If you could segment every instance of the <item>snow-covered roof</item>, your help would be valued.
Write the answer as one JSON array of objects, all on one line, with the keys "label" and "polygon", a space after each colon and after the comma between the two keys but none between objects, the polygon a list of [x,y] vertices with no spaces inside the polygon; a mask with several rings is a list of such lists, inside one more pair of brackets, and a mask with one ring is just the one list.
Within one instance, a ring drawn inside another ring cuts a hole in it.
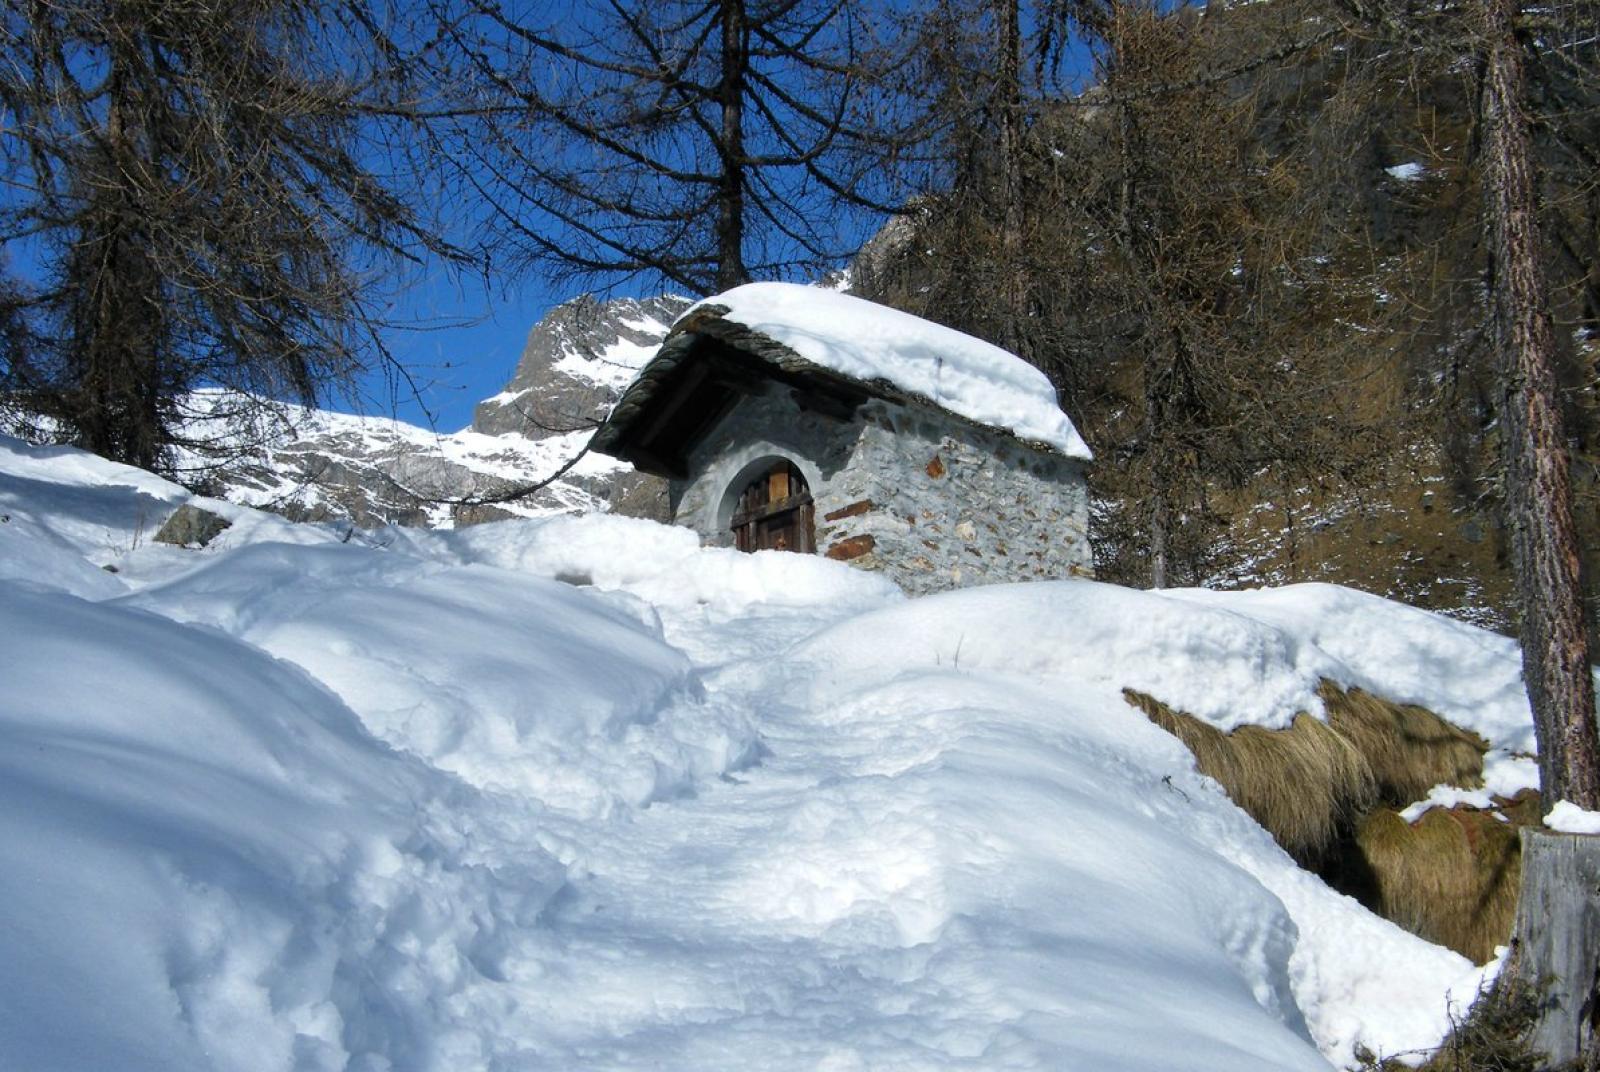
[{"label": "snow-covered roof", "polygon": [[659,401],[668,380],[691,354],[685,339],[709,334],[773,368],[795,376],[851,381],[873,395],[923,401],[968,421],[1001,430],[1035,446],[1087,462],[1092,453],[1058,403],[1053,386],[1041,371],[1002,349],[962,333],[882,305],[822,288],[782,283],[752,283],[715,295],[693,306],[680,317],[658,355],[635,377],[595,441],[595,448],[608,453],[627,439],[629,426]]},{"label": "snow-covered roof", "polygon": [[831,290],[785,283],[751,283],[712,297],[694,308],[715,305],[728,309],[723,318],[742,324],[785,345],[809,361],[864,381],[884,380],[968,419],[1010,431],[1022,439],[1045,444],[1068,456],[1088,460],[1092,453],[1058,403],[1055,390],[1042,372],[1019,357],[977,338],[885,306]]}]

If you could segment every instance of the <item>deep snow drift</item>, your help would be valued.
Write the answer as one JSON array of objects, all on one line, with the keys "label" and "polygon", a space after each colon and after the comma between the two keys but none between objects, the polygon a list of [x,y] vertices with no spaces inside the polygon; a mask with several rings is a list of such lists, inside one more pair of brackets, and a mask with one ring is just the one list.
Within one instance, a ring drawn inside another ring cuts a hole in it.
[{"label": "deep snow drift", "polygon": [[1139,593],[1084,581],[976,589],[908,602],[882,580],[818,558],[698,549],[690,532],[607,516],[508,522],[455,532],[384,531],[355,537],[206,501],[236,522],[204,552],[149,545],[147,533],[187,495],[173,484],[75,452],[0,441],[0,1069],[286,1069],[1317,1069],[1346,1063],[1356,1040],[1387,1054],[1438,1041],[1448,999],[1469,1000],[1480,973],[1462,959],[1382,922],[1301,871],[1160,731],[1120,699],[1128,684],[1223,724],[1280,719],[1325,676],[1427,704],[1494,737],[1503,781],[1526,780],[1527,722],[1510,643],[1444,619],[1326,585],[1249,594]]}]

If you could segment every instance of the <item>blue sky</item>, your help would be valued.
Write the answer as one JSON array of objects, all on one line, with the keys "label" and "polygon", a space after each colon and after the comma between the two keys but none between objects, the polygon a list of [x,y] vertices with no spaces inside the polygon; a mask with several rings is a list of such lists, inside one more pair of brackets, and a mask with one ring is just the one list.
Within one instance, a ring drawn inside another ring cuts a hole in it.
[{"label": "blue sky", "polygon": [[[378,318],[396,325],[384,333],[389,353],[407,371],[409,379],[395,376],[393,368],[375,357],[376,368],[350,393],[331,392],[322,402],[329,408],[375,416],[388,415],[447,433],[469,425],[475,403],[500,391],[513,375],[529,329],[553,307],[581,293],[579,285],[552,286],[533,273],[493,277],[458,275],[438,265],[427,265],[406,280],[390,308],[378,312]],[[439,200],[448,230],[464,229],[456,237],[469,246],[473,208],[442,192]],[[10,269],[25,279],[39,271],[33,241],[8,242],[4,253]],[[854,222],[848,239],[864,239],[876,225],[875,220],[861,219]],[[656,293],[655,288],[635,280],[612,291],[617,294]],[[796,205],[797,212],[814,207]]]},{"label": "blue sky", "polygon": [[481,278],[453,279],[441,270],[417,282],[402,296],[396,318],[406,325],[387,332],[387,343],[393,355],[410,371],[417,391],[377,370],[366,378],[355,398],[330,398],[326,404],[330,409],[394,416],[413,424],[434,426],[441,432],[452,432],[470,424],[475,403],[500,391],[512,377],[529,330],[548,310],[574,294],[560,293],[537,280],[485,284]]}]

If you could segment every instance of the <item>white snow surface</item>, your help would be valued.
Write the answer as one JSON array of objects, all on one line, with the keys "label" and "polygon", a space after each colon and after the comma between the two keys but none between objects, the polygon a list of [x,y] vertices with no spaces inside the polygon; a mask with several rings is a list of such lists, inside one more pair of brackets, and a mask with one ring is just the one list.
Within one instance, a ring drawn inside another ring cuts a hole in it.
[{"label": "white snow surface", "polygon": [[1022,439],[1038,442],[1076,459],[1090,460],[1090,450],[1057,402],[1056,392],[1044,374],[1015,355],[963,333],[881,305],[829,289],[785,283],[750,283],[711,297],[684,313],[708,304],[728,308],[726,318],[770,337],[813,363],[865,381],[881,379],[971,420],[1011,431]]},{"label": "white snow surface", "polygon": [[1186,749],[1121,700],[1127,684],[1217,721],[1273,721],[1309,696],[1317,673],[1468,714],[1505,749],[1525,739],[1504,686],[1515,651],[1467,626],[1325,585],[1237,595],[1136,593],[1087,580],[982,588],[908,601],[883,579],[814,557],[699,549],[690,532],[606,515],[511,521],[451,532],[307,526],[202,499],[235,523],[204,551],[153,546],[142,536],[189,495],[170,483],[79,453],[0,440],[0,1030],[0,1069],[77,1070],[945,1069],[1272,1070],[1345,1067],[1358,1041],[1385,1055],[1434,1045],[1485,972],[1380,920],[1301,870],[1194,765]]},{"label": "white snow surface", "polygon": [[[1241,615],[1282,635],[1294,650],[1292,685],[1271,658],[1259,663],[1285,696],[1278,718],[1263,723],[1285,725],[1281,712],[1301,709],[1322,715],[1321,701],[1306,689],[1315,687],[1317,677],[1327,677],[1343,687],[1357,687],[1395,702],[1419,704],[1484,737],[1492,746],[1485,758],[1484,790],[1506,798],[1539,785],[1532,718],[1521,674],[1520,648],[1513,640],[1471,625],[1336,585],[1305,584],[1229,593],[1197,589],[1175,590],[1170,596],[1220,613]],[[1217,706],[1201,711],[1177,704],[1228,729],[1229,718],[1216,716]]]},{"label": "white snow surface", "polygon": [[1559,800],[1545,817],[1544,822],[1546,826],[1555,831],[1572,834],[1596,835],[1600,833],[1600,812],[1585,810],[1567,800]]},{"label": "white snow surface", "polygon": [[1424,799],[1411,804],[1399,812],[1400,817],[1408,823],[1415,823],[1427,812],[1437,807],[1452,808],[1463,806],[1481,810],[1492,810],[1494,806],[1493,794],[1488,788],[1470,789],[1446,785],[1433,786]]}]

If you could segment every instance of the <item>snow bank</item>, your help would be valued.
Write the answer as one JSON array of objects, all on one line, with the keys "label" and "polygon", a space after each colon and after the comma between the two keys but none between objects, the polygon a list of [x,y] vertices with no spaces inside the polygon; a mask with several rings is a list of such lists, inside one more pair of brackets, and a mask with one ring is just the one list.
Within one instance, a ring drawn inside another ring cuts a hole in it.
[{"label": "snow bank", "polygon": [[40,449],[0,442],[0,835],[0,890],[10,922],[0,936],[0,1064],[29,1069],[485,1069],[524,1045],[511,971],[536,972],[547,931],[539,922],[568,886],[568,866],[582,866],[585,822],[694,789],[695,778],[723,776],[749,759],[756,739],[744,713],[704,699],[693,667],[629,606],[552,581],[341,541],[338,533],[204,500],[236,524],[204,552],[149,545],[139,535],[190,496],[171,483],[70,450]]},{"label": "snow bank", "polygon": [[1018,357],[985,342],[903,312],[831,290],[785,283],[751,283],[714,296],[699,304],[727,307],[726,318],[778,341],[813,363],[864,380],[882,379],[969,419],[1010,430],[1023,439],[1040,442],[1071,457],[1089,460],[1091,452],[1061,408],[1047,376]]},{"label": "snow bank", "polygon": [[698,703],[700,689],[687,660],[636,617],[565,584],[484,566],[447,567],[380,550],[351,546],[295,548],[266,544],[248,548],[172,582],[145,589],[130,601],[177,620],[213,626],[302,667],[344,699],[376,735],[480,786],[533,797],[550,807],[597,815],[620,803],[637,805],[682,791],[697,778],[744,764],[755,745],[754,731],[744,716]]},{"label": "snow bank", "polygon": [[[1305,584],[1227,594],[1196,589],[1170,592],[1171,598],[1243,615],[1315,648],[1333,663],[1329,677],[1343,687],[1358,687],[1395,702],[1418,704],[1485,738],[1492,746],[1485,763],[1485,790],[1507,798],[1538,785],[1533,721],[1522,679],[1520,649],[1514,640],[1450,618],[1335,585]],[[1434,792],[1449,796],[1459,792],[1455,787],[1440,787]],[[1320,705],[1305,709],[1320,712]]]},{"label": "snow bank", "polygon": [[564,872],[533,844],[492,883],[463,854],[448,811],[465,804],[450,781],[376,743],[337,699],[298,670],[213,631],[190,628],[148,614],[0,581],[0,891],[8,921],[0,935],[0,1063],[16,1069],[329,1069],[345,1067],[358,1053],[382,1053],[399,1066],[426,1067],[441,1047],[433,1005],[478,974],[474,959],[516,913],[532,915],[560,889]]},{"label": "snow bank", "polygon": [[545,519],[531,523],[496,523],[475,526],[449,534],[434,534],[457,560],[494,566],[634,594],[659,609],[683,611],[701,607],[726,617],[765,607],[829,606],[835,613],[864,610],[901,596],[891,581],[820,557],[771,552],[747,554],[728,549],[700,547],[698,535],[689,529],[611,515],[583,515]]},{"label": "snow bank", "polygon": [[[997,670],[1079,686],[1086,683],[1137,689],[1229,732],[1245,724],[1284,729],[1300,711],[1324,715],[1317,688],[1323,678],[1398,702],[1420,704],[1492,742],[1485,773],[1488,790],[1506,796],[1537,784],[1532,721],[1522,684],[1519,649],[1514,641],[1455,620],[1334,585],[1308,584],[1245,592],[1194,590],[1140,591],[1084,580],[997,587],[934,596],[915,605],[922,608],[881,633],[871,619],[858,621],[859,635],[835,637],[843,652],[876,638],[869,667],[843,659],[830,663],[830,675],[877,674],[890,667],[922,666]],[[1010,627],[1020,619],[1030,623],[1026,632]]]},{"label": "snow bank", "polygon": [[128,586],[103,567],[120,568],[129,553],[142,550],[145,569],[159,572],[161,562],[192,563],[192,553],[150,544],[163,522],[180,506],[188,502],[228,519],[232,526],[216,539],[208,554],[265,539],[309,544],[332,542],[338,538],[331,530],[309,525],[294,525],[277,516],[197,495],[162,478],[67,447],[34,447],[12,437],[0,436],[0,577],[59,588],[87,598],[104,598],[126,591]]},{"label": "snow bank", "polygon": [[118,593],[126,587],[99,568],[152,536],[161,522],[190,496],[184,489],[140,470],[114,464],[81,451],[64,447],[32,447],[13,437],[0,436],[0,528],[0,577],[33,581],[92,597]]},{"label": "snow bank", "polygon": [[1555,831],[1572,834],[1600,835],[1600,812],[1587,811],[1565,800],[1557,802],[1544,819],[1545,825]]},{"label": "snow bank", "polygon": [[[1158,964],[1196,956],[1154,921],[1172,922],[1183,936],[1206,935],[1223,963],[1196,973],[1200,1001],[1226,1005],[1218,991],[1241,984],[1292,1027],[1301,1022],[1326,1056],[1348,1064],[1356,1041],[1388,1054],[1433,1046],[1448,1027],[1444,994],[1470,1001],[1481,976],[1467,961],[1377,918],[1300,869],[1212,782],[1195,774],[1189,752],[1121,700],[1121,687],[1130,685],[1226,725],[1282,718],[1272,703],[1311,704],[1318,674],[1354,673],[1307,638],[1219,608],[1195,614],[1202,601],[1126,590],[1085,580],[976,589],[934,596],[850,619],[801,644],[789,658],[804,667],[808,705],[875,726],[874,764],[891,777],[913,769],[935,779],[976,752],[993,777],[978,829],[961,832],[975,817],[966,805],[943,808],[928,824],[941,840],[1050,838],[1057,855],[1029,866],[1056,873],[1049,886],[1058,901],[1051,939],[1090,957],[1108,932],[1118,932]],[[990,875],[970,888],[968,912],[992,896],[1013,905],[1013,896]],[[1119,985],[1137,991],[1159,991],[1161,980],[1137,978],[1138,960],[1116,964]],[[1131,1020],[1122,1028],[1154,1049],[1170,1041]],[[1213,1021],[1222,1039],[1253,1032],[1219,1011]],[[1230,885],[1234,867],[1260,883],[1247,895]],[[1172,1051],[1165,1067],[1201,1067]]]},{"label": "snow bank", "polygon": [[1242,615],[1315,648],[1334,664],[1332,676],[1340,685],[1360,687],[1394,701],[1421,705],[1508,748],[1532,752],[1534,745],[1531,715],[1521,677],[1520,649],[1514,640],[1465,623],[1348,588],[1327,584],[1298,584],[1280,588],[1238,592],[1216,592],[1198,589],[1174,590],[1167,597],[1218,611]]},{"label": "snow bank", "polygon": [[1128,684],[1224,725],[1313,708],[1320,676],[1414,698],[1519,739],[1503,650],[1481,634],[1371,598],[1313,585],[1279,594],[1138,593],[1085,581],[978,589],[908,602],[883,579],[817,558],[698,549],[690,532],[611,516],[502,523],[456,532],[345,533],[226,508],[236,525],[204,552],[148,546],[133,515],[188,501],[181,488],[75,453],[0,447],[0,832],[0,1064],[30,1069],[477,1070],[508,1068],[804,1069],[1321,1069],[1348,1062],[1357,1040],[1386,1054],[1438,1041],[1449,994],[1466,1001],[1481,972],[1367,913],[1302,872],[1194,766],[1187,751],[1121,700]]}]

